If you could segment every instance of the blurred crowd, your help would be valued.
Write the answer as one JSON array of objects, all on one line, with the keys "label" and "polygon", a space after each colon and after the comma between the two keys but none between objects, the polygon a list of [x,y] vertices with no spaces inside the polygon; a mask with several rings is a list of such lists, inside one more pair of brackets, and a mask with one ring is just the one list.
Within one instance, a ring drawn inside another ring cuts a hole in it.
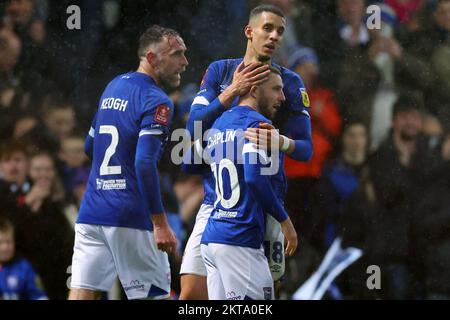
[{"label": "blurred crowd", "polygon": [[[298,230],[300,244],[296,257],[287,260],[287,273],[279,289],[279,296],[286,299],[311,275],[336,237],[342,237],[343,245],[363,249],[363,256],[339,276],[325,297],[331,299],[450,299],[450,185],[450,0],[319,0],[267,0],[262,2],[278,5],[287,14],[287,25],[282,46],[274,61],[298,73],[303,79],[310,97],[314,155],[309,163],[300,163],[287,159],[285,165],[289,189],[285,204]],[[89,172],[89,160],[83,150],[84,140],[104,87],[115,75],[136,69],[138,61],[136,54],[139,34],[152,23],[178,29],[187,44],[189,64],[180,88],[169,93],[176,107],[173,129],[184,127],[201,78],[209,63],[217,59],[243,57],[246,41],[243,32],[250,10],[261,1],[221,0],[152,1],[88,0],[1,0],[0,5],[0,222],[0,226],[13,225],[14,243],[8,246],[2,236],[12,228],[0,228],[0,268],[18,257],[27,260],[38,275],[49,299],[65,299],[72,255],[74,224]],[[170,160],[169,151],[159,165],[164,205],[180,243],[178,252],[171,257],[173,294],[179,293],[178,271],[184,244],[192,228],[203,197],[201,178],[184,174]],[[366,285],[368,265],[379,265],[382,274],[381,290],[369,290]],[[81,7],[81,30],[69,30],[66,25],[68,5]],[[380,8],[381,28],[369,29],[366,8],[374,3]]]}]

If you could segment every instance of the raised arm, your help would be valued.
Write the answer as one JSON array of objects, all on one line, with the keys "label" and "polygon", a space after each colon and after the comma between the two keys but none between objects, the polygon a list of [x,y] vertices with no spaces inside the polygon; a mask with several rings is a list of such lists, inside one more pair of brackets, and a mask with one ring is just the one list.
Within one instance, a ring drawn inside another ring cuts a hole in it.
[{"label": "raised arm", "polygon": [[202,121],[203,130],[209,129],[217,117],[224,111],[231,106],[234,100],[238,97],[246,93],[252,86],[265,81],[270,71],[269,66],[261,63],[252,63],[245,67],[243,62],[238,66],[234,73],[232,82],[224,91],[220,93],[220,89],[219,82],[221,78],[221,67],[218,62],[214,62],[208,68],[203,78],[199,91],[192,104],[187,124],[187,128],[193,138],[194,136],[194,127],[195,121]]}]

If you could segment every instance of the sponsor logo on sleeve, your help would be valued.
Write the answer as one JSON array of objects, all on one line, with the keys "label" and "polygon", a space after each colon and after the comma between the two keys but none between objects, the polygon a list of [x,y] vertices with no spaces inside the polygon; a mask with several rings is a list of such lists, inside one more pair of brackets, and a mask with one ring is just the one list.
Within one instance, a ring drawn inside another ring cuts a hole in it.
[{"label": "sponsor logo on sleeve", "polygon": [[305,88],[301,88],[300,90],[302,97],[302,101],[305,107],[310,107],[310,100]]}]

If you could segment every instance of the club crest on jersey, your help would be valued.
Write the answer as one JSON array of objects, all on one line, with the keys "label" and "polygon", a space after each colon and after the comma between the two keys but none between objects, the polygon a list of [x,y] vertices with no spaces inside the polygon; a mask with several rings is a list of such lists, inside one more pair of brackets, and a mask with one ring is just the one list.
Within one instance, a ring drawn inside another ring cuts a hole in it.
[{"label": "club crest on jersey", "polygon": [[170,108],[169,106],[164,104],[165,105],[159,105],[156,110],[154,118],[154,121],[158,123],[163,125],[167,125],[170,115]]},{"label": "club crest on jersey", "polygon": [[302,97],[302,101],[305,107],[310,107],[310,102],[309,97],[307,93],[305,88],[301,88],[300,90]]}]

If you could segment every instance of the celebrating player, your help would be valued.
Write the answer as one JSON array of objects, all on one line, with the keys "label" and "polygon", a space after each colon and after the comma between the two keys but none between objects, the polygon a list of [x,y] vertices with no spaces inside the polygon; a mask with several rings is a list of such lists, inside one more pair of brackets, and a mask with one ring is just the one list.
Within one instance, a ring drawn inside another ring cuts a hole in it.
[{"label": "celebrating player", "polygon": [[274,190],[270,175],[264,173],[262,168],[274,162],[279,153],[271,152],[270,160],[267,152],[245,139],[244,132],[249,127],[258,128],[261,122],[268,123],[285,99],[281,74],[275,67],[271,67],[268,80],[257,86],[252,86],[249,92],[241,98],[237,106],[222,114],[208,131],[206,153],[210,156],[208,160],[211,166],[217,191],[215,206],[203,233],[201,249],[207,272],[207,286],[209,299],[216,300],[232,299],[237,300],[251,299],[266,300],[273,299],[273,281],[267,260],[262,246],[266,229],[266,213],[270,213],[280,224],[287,241],[287,254],[292,254],[297,246],[297,236],[291,221]]},{"label": "celebrating player", "polygon": [[[245,35],[247,39],[247,48],[244,58],[223,60],[213,62],[208,68],[203,78],[200,90],[193,102],[187,127],[190,132],[191,136],[195,137],[196,126],[200,123],[203,130],[209,129],[215,120],[232,105],[236,104],[238,97],[247,93],[253,85],[259,84],[266,80],[270,72],[269,67],[274,52],[281,44],[286,23],[283,12],[277,7],[270,5],[261,5],[252,10],[250,14],[249,23],[245,28]],[[270,130],[271,126],[266,124],[263,128],[248,128],[246,135],[250,141],[255,143],[268,141],[269,146],[273,142],[281,148],[279,172],[271,178],[276,196],[282,203],[286,190],[286,179],[283,169],[284,153],[288,154],[291,158],[302,161],[308,161],[312,156],[311,127],[309,113],[309,99],[302,81],[298,75],[285,68],[280,68],[284,87],[283,91],[286,99],[276,116],[275,122],[282,130],[283,135],[278,134],[277,130]],[[213,176],[211,170],[206,170],[203,174],[205,197],[197,215],[194,228],[186,246],[180,271],[181,277],[181,290],[180,299],[207,299],[206,277],[207,273],[200,251],[200,241],[207,221],[212,211],[216,195]],[[280,279],[284,269],[284,257],[273,253],[278,252],[283,244],[282,234],[276,228],[269,233],[276,235],[268,245],[270,262],[274,280]],[[274,225],[268,222],[268,228]]]},{"label": "celebrating player", "polygon": [[100,100],[99,107],[87,139],[85,150],[92,159],[92,167],[86,191],[82,202],[76,227],[72,272],[70,299],[98,299],[101,291],[109,291],[117,275],[129,299],[165,299],[169,297],[170,285],[170,268],[167,254],[175,250],[176,238],[168,224],[161,199],[157,165],[174,111],[172,103],[161,88],[176,87],[180,84],[180,75],[188,64],[185,54],[186,47],[182,39],[176,31],[158,26],[152,26],[141,35],[138,52],[140,63],[138,70],[118,76],[108,84]]}]

